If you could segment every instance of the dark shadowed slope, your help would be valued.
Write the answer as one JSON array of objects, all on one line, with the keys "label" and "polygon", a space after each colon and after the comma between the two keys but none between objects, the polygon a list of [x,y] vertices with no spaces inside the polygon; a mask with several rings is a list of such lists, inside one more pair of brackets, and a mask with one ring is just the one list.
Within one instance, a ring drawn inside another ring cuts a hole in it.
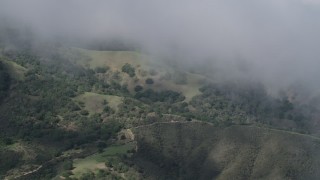
[{"label": "dark shadowed slope", "polygon": [[152,126],[145,127],[141,127],[135,130],[136,139],[138,142],[138,152],[136,158],[136,162],[143,168],[149,179],[245,179],[317,179],[320,175],[318,170],[320,167],[320,140],[315,138],[283,131],[267,129],[253,126],[233,126],[225,128],[215,127],[207,124],[199,123],[174,123],[170,124],[156,124]]}]

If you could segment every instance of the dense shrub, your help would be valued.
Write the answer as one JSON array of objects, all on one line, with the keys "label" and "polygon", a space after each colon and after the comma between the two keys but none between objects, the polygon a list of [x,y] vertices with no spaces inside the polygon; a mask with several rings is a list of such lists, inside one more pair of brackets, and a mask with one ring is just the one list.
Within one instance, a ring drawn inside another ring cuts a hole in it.
[{"label": "dense shrub", "polygon": [[127,73],[130,77],[134,77],[135,75],[135,68],[130,64],[126,63],[122,68],[122,72],[123,72]]},{"label": "dense shrub", "polygon": [[143,90],[143,87],[141,85],[137,85],[136,87],[135,85],[135,89],[134,87],[135,92],[139,92]]},{"label": "dense shrub", "polygon": [[89,112],[86,110],[82,110],[81,109],[80,114],[85,116],[89,115]]},{"label": "dense shrub", "polygon": [[96,73],[105,73],[111,68],[107,67],[96,67],[95,70]]},{"label": "dense shrub", "polygon": [[156,92],[150,89],[147,90],[143,92],[139,92],[134,96],[138,99],[149,102],[167,102],[172,103],[180,101],[183,101],[185,98],[182,94],[177,92],[168,90],[159,92]]},{"label": "dense shrub", "polygon": [[73,168],[73,164],[71,160],[68,160],[64,162],[63,165],[63,169],[66,170],[72,170]]},{"label": "dense shrub", "polygon": [[7,150],[0,150],[0,176],[6,172],[7,171],[17,166],[20,162],[21,158],[21,154],[15,152],[10,150],[6,151]]},{"label": "dense shrub", "polygon": [[146,79],[145,83],[148,84],[153,84],[154,83],[153,79],[149,78],[147,79]]},{"label": "dense shrub", "polygon": [[9,89],[11,82],[10,76],[6,70],[2,62],[0,60],[0,102],[6,95],[6,91]]}]

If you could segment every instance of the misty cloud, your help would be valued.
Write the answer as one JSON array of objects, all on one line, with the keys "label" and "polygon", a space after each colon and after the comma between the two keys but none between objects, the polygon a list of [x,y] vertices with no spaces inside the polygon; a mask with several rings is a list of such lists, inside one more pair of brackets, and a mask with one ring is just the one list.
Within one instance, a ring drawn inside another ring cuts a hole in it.
[{"label": "misty cloud", "polygon": [[320,0],[210,0],[196,1],[192,0],[178,1],[153,1],[143,0],[127,1],[111,0],[103,1],[95,0],[91,1],[75,0],[60,1],[56,0],[30,0],[26,1],[10,0],[1,0],[0,5],[0,17],[15,22],[20,26],[29,28],[41,37],[65,37],[77,39],[106,39],[115,37],[134,42],[142,46],[145,51],[157,54],[166,55],[174,54],[182,61],[194,63],[205,63],[208,59],[214,61],[214,65],[224,70],[224,75],[256,78],[276,86],[286,85],[298,80],[312,84],[320,84],[319,74],[320,62]]}]

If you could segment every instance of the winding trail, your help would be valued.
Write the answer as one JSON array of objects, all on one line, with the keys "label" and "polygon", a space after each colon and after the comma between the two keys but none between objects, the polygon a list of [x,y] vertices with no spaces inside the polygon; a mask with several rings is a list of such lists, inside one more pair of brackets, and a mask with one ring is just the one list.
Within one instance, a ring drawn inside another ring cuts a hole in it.
[{"label": "winding trail", "polygon": [[[17,176],[11,177],[6,177],[5,180],[14,179],[18,179],[23,177],[24,176],[30,175],[37,172],[47,165],[51,164],[49,163],[54,163],[56,161],[60,161],[65,159],[72,158],[74,156],[79,155],[83,152],[76,152],[74,153],[65,155],[65,154],[60,155],[62,156],[52,158],[51,160],[45,162],[41,165],[40,165],[36,168],[32,170],[25,172]],[[90,154],[97,153],[95,152],[90,152],[92,153],[88,153]]]},{"label": "winding trail", "polygon": [[[39,170],[44,166],[42,165],[40,165],[40,166],[33,170],[26,172],[25,172],[18,176],[13,177],[13,179],[17,179],[22,177],[33,173],[38,171]],[[5,178],[5,180],[10,180],[7,178]]]},{"label": "winding trail", "polygon": [[[305,134],[292,131],[279,129],[267,127],[265,127],[254,125],[231,125],[234,126],[242,126],[253,127],[262,129],[271,131],[275,131],[279,132],[286,133],[294,135],[302,136],[314,139],[320,141],[320,137],[314,136],[309,134]],[[176,121],[160,122],[156,122],[149,124],[136,126],[130,129],[138,129],[140,128],[153,126],[159,124],[174,124],[181,123],[179,124],[194,123],[208,124],[206,125],[216,126],[212,123],[198,120],[193,119],[192,121]],[[180,116],[178,115],[172,115],[175,116]]]}]

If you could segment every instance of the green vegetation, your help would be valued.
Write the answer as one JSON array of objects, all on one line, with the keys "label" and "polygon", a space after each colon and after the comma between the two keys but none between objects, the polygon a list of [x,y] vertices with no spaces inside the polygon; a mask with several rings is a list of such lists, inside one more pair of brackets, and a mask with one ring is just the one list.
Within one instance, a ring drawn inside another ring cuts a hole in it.
[{"label": "green vegetation", "polygon": [[123,72],[127,73],[130,77],[134,77],[135,75],[135,68],[130,64],[126,63],[122,68],[122,72]]},{"label": "green vegetation", "polygon": [[182,66],[179,70],[166,66],[148,62],[148,57],[137,52],[121,51],[96,51],[52,45],[48,45],[44,50],[38,51],[22,48],[0,51],[0,124],[0,179],[60,179],[62,175],[67,179],[158,179],[230,179],[237,177],[244,179],[311,179],[320,175],[316,172],[319,162],[317,130],[319,113],[319,103],[315,97],[312,103],[297,101],[286,93],[278,97],[270,96],[262,85],[258,83],[217,82],[201,75],[184,71]]},{"label": "green vegetation", "polygon": [[196,123],[185,123],[157,124],[150,126],[137,128],[134,132],[138,142],[138,147],[139,151],[135,155],[135,160],[149,177],[149,179],[155,176],[160,179],[231,179],[235,177],[242,179],[317,179],[319,172],[320,152],[318,151],[320,144],[320,138],[311,138],[298,134],[292,134],[288,132],[268,129],[251,126],[233,126],[226,128],[215,127],[204,123],[194,122]]},{"label": "green vegetation", "polygon": [[97,67],[95,68],[95,72],[100,73],[105,73],[111,68],[107,66],[108,67]]},{"label": "green vegetation", "polygon": [[15,167],[20,163],[22,163],[21,160],[21,154],[18,153],[14,151],[10,150],[0,150],[0,161],[3,163],[0,163],[0,173],[1,175],[5,173],[9,170]]},{"label": "green vegetation", "polygon": [[[294,129],[306,133],[307,125],[305,119],[309,119],[311,122],[310,112],[305,109],[308,108],[304,105],[294,104],[288,101],[287,97],[283,97],[282,99],[277,99],[267,95],[264,87],[260,84],[246,84],[226,83],[224,84],[211,84],[200,88],[202,94],[193,98],[190,103],[195,108],[193,114],[198,119],[218,124],[230,125],[233,124],[246,124],[261,123],[280,128]],[[284,127],[283,122],[290,122],[291,125],[286,124]]]},{"label": "green vegetation", "polygon": [[121,158],[125,156],[132,156],[129,152],[133,149],[134,149],[135,144],[131,143],[127,143],[129,144],[111,146],[104,149],[102,153],[98,153],[87,157],[83,159],[75,159],[73,164],[74,168],[72,172],[74,175],[70,177],[82,177],[82,178],[88,174],[88,173],[92,173],[93,177],[98,176],[109,177],[112,171],[108,168],[112,167],[115,172],[122,173],[129,171],[129,166],[128,166],[121,162]]},{"label": "green vegetation", "polygon": [[139,92],[143,90],[143,87],[140,85],[138,85],[134,88],[135,92]]},{"label": "green vegetation", "polygon": [[[139,84],[145,84],[144,80],[148,73],[148,70],[153,80],[157,82],[157,85],[149,87],[155,91],[159,91],[170,90],[180,92],[186,97],[186,101],[190,101],[193,96],[201,94],[199,88],[203,85],[204,77],[198,74],[195,74],[179,71],[187,81],[187,83],[177,83],[175,79],[176,69],[152,61],[152,57],[133,51],[99,51],[79,49],[73,49],[73,51],[69,50],[64,54],[70,54],[71,51],[74,54],[79,54],[74,62],[86,68],[89,68],[93,70],[98,67],[111,67],[106,73],[102,74],[100,73],[98,77],[101,81],[96,86],[106,86],[101,83],[110,82],[114,82],[121,88],[112,92],[104,90],[103,93],[119,95],[123,96],[126,93],[120,93],[123,91],[124,85],[128,85],[125,87],[129,92],[134,93],[134,88]],[[134,79],[122,72],[122,68],[124,64],[130,64],[135,70],[135,74]],[[164,75],[168,75],[171,77],[166,79]],[[68,55],[68,57],[72,57],[75,55]]]},{"label": "green vegetation", "polygon": [[173,103],[176,102],[182,101],[186,98],[180,93],[172,91],[166,91],[156,92],[150,89],[147,90],[142,92],[138,92],[135,96],[135,98],[139,99],[146,102],[158,102],[156,101],[163,102]]},{"label": "green vegetation", "polygon": [[[82,103],[76,104],[73,99],[86,91],[91,91],[96,83],[100,83],[94,72],[77,65],[67,60],[57,52],[48,57],[47,61],[43,62],[40,58],[28,52],[13,51],[2,54],[6,59],[23,66],[26,70],[24,81],[10,81],[10,76],[7,71],[7,67],[1,63],[1,94],[4,99],[5,96],[5,105],[0,105],[0,111],[1,115],[0,122],[2,123],[0,136],[13,139],[17,139],[23,142],[37,143],[40,146],[45,146],[50,147],[50,150],[45,151],[34,149],[34,154],[38,155],[21,162],[18,154],[24,150],[11,151],[4,149],[0,149],[1,155],[1,161],[3,165],[0,171],[1,176],[5,174],[7,170],[33,164],[43,164],[66,150],[100,140],[106,141],[120,130],[122,125],[114,121],[102,122],[100,116],[89,116],[89,111],[82,108]],[[39,171],[38,177],[43,177],[54,176],[55,172],[55,168],[50,166],[50,173]],[[111,85],[107,89],[113,89],[118,87]],[[114,99],[112,95],[104,99]],[[14,87],[9,91],[10,84]],[[11,96],[5,95],[10,92]],[[18,158],[10,158],[14,156]]]},{"label": "green vegetation", "polygon": [[147,79],[146,79],[145,83],[148,84],[153,84],[154,83],[153,79],[149,78]]},{"label": "green vegetation", "polygon": [[122,98],[118,96],[108,95],[99,94],[90,92],[86,92],[83,94],[74,98],[75,102],[81,103],[82,102],[83,102],[83,106],[90,114],[101,113],[102,113],[105,108],[108,107],[115,111],[119,110],[118,109],[118,107],[122,102]]},{"label": "green vegetation", "polygon": [[0,60],[0,103],[1,101],[4,97],[5,97],[7,93],[6,93],[9,88],[11,83],[11,79],[9,74],[6,70],[4,65]]}]

